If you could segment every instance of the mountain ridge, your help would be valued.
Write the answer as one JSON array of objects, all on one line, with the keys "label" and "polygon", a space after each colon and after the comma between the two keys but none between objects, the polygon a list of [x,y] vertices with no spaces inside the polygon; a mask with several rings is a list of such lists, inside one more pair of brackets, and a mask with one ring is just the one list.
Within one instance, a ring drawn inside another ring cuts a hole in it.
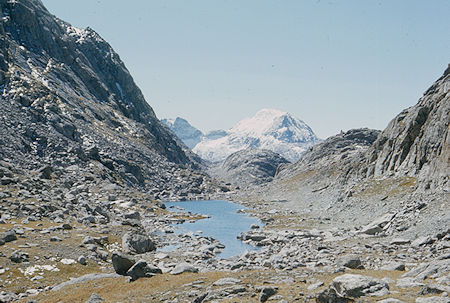
[{"label": "mountain ridge", "polygon": [[[182,190],[175,175],[181,174],[207,180],[206,175],[198,170],[198,164],[189,150],[183,148],[157,118],[119,56],[103,38],[91,29],[78,29],[50,14],[40,1],[32,0],[9,1],[0,0],[0,13],[3,17],[0,23],[0,87],[1,99],[0,116],[1,124],[0,128],[1,138],[0,155],[19,168],[38,170],[43,166],[50,165],[54,171],[77,163],[81,169],[70,173],[83,174],[94,169],[89,166],[100,164],[98,168],[112,182],[147,188],[156,192],[176,193]],[[177,173],[170,176],[170,170]],[[173,183],[165,182],[174,179]]]}]

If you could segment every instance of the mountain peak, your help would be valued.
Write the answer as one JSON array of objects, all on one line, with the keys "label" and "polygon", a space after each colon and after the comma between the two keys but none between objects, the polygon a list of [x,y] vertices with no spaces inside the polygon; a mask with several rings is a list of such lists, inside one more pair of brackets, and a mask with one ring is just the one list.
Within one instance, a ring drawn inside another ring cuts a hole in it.
[{"label": "mountain peak", "polygon": [[221,161],[231,154],[241,150],[250,148],[261,149],[267,149],[278,153],[290,161],[296,161],[304,151],[305,149],[319,140],[311,129],[306,123],[286,112],[274,109],[262,109],[256,113],[253,117],[243,119],[228,131],[226,136],[211,140],[205,138],[198,144],[193,149],[200,157],[213,162]]}]

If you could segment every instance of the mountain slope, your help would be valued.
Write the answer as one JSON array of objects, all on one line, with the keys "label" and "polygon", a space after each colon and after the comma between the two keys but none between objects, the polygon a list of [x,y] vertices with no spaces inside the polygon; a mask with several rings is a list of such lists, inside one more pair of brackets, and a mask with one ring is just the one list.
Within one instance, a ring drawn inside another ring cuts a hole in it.
[{"label": "mountain slope", "polygon": [[287,159],[291,161],[297,160],[300,155],[304,152],[306,148],[319,141],[310,127],[300,120],[285,112],[271,109],[263,109],[256,113],[254,117],[245,119],[241,121],[228,131],[226,136],[213,140],[204,139],[194,147],[193,151],[198,154],[201,158],[214,162],[225,160],[226,157],[237,151],[250,148],[267,149],[278,153]]},{"label": "mountain slope", "polygon": [[203,134],[201,131],[194,127],[186,120],[182,118],[178,117],[175,120],[171,119],[162,119],[161,122],[171,129],[183,142],[185,145],[191,149],[201,141]]},{"label": "mountain slope", "polygon": [[262,184],[272,181],[280,165],[290,163],[288,161],[278,154],[268,150],[254,149],[245,149],[232,154],[219,166],[211,167],[210,170],[211,174],[218,178],[235,185],[239,187]]},{"label": "mountain slope", "polygon": [[[3,17],[0,23],[0,88],[1,97],[0,110],[0,156],[17,167],[36,170],[49,164],[59,174],[70,165],[78,165],[81,170],[72,174],[84,174],[97,170],[112,182],[146,187],[159,192],[166,190],[176,192],[181,190],[180,181],[189,183],[190,178],[203,180],[203,174],[190,169],[196,165],[157,118],[121,60],[107,42],[91,29],[79,29],[51,15],[39,0],[6,1],[0,0],[0,13]],[[178,179],[178,174],[189,177]],[[202,182],[192,182],[200,187]]]}]

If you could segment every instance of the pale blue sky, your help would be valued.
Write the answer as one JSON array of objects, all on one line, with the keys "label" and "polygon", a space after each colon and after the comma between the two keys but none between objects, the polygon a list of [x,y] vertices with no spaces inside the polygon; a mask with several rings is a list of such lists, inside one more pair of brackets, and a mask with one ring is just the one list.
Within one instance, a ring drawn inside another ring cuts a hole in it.
[{"label": "pale blue sky", "polygon": [[388,122],[404,108],[414,105],[426,89],[442,74],[450,60],[450,0],[418,1],[414,0],[354,1],[314,0],[127,0],[41,0],[52,13],[78,27],[91,27],[110,43],[125,63],[159,118],[182,116],[202,130],[227,129],[243,118],[251,116],[261,108],[275,108],[290,112],[310,125],[317,135],[324,138],[350,128],[365,127],[384,129]]}]

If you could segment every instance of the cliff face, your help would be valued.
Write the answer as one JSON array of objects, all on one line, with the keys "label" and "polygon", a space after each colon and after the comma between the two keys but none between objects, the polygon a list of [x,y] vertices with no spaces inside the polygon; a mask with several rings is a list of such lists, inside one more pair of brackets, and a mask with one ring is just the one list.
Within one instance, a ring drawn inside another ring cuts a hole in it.
[{"label": "cliff face", "polygon": [[38,169],[44,165],[51,165],[62,168],[75,164],[88,167],[90,162],[101,163],[101,169],[110,179],[136,185],[144,185],[163,189],[172,185],[166,181],[176,177],[178,172],[197,166],[174,139],[172,134],[162,125],[145,99],[123,63],[108,43],[90,28],[82,29],[74,27],[50,14],[39,0],[24,0],[14,1],[0,0],[0,14],[2,18],[0,24],[0,156],[18,167]]},{"label": "cliff face", "polygon": [[420,177],[422,189],[435,188],[433,189],[443,188],[448,182],[448,170],[450,166],[450,153],[449,149],[450,143],[449,133],[450,111],[450,65],[442,77],[435,82],[426,92],[416,105],[403,111],[393,120],[389,124],[369,150],[367,156],[367,177],[374,177],[386,175],[401,175],[416,176]]}]

